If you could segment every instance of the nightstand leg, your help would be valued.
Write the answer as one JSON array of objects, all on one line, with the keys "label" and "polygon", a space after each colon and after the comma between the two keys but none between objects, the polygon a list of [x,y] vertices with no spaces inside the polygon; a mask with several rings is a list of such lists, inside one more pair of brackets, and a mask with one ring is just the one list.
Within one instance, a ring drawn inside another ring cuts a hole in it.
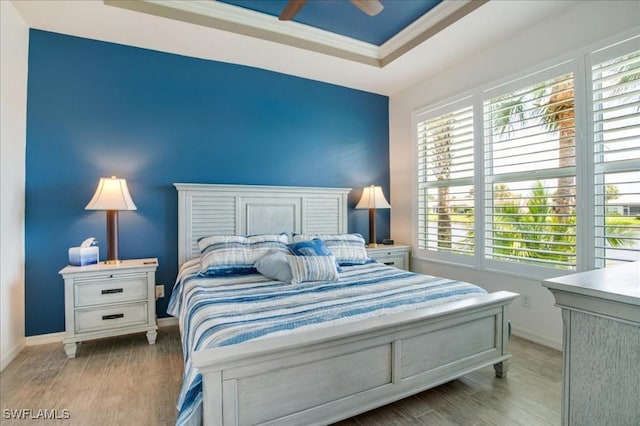
[{"label": "nightstand leg", "polygon": [[66,343],[64,346],[65,351],[69,359],[70,358],[75,358],[77,350],[78,343],[76,342],[72,342],[70,343]]},{"label": "nightstand leg", "polygon": [[146,333],[146,334],[149,344],[151,345],[155,344],[157,333],[155,330],[151,330]]}]

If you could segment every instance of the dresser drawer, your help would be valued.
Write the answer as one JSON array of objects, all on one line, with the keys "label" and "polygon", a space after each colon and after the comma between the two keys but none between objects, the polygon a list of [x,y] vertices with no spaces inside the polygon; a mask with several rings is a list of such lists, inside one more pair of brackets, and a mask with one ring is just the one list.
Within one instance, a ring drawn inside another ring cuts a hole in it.
[{"label": "dresser drawer", "polygon": [[82,307],[96,305],[100,305],[140,300],[147,300],[148,283],[146,274],[114,274],[106,276],[83,279],[76,279],[74,284],[75,300],[75,307]]},{"label": "dresser drawer", "polygon": [[80,309],[75,311],[75,332],[80,333],[117,328],[135,325],[142,325],[146,324],[148,319],[147,312],[147,302],[125,304],[121,305],[91,309]]},{"label": "dresser drawer", "polygon": [[367,248],[367,252],[370,257],[383,264],[405,270],[409,270],[409,263],[410,247],[406,245],[389,245],[387,246],[384,245],[380,246]]},{"label": "dresser drawer", "polygon": [[401,269],[406,269],[406,266],[404,264],[404,255],[396,255],[390,254],[392,255],[387,255],[375,256],[374,259],[383,264]]}]

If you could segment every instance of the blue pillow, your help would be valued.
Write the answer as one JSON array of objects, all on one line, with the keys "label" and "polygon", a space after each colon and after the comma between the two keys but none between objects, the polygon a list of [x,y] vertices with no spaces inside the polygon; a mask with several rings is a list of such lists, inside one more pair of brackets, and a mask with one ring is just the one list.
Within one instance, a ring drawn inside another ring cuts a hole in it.
[{"label": "blue pillow", "polygon": [[271,251],[266,255],[259,259],[254,265],[258,272],[273,280],[285,282],[291,282],[292,278],[291,270],[287,259],[287,255],[279,251]]},{"label": "blue pillow", "polygon": [[316,239],[322,239],[331,253],[335,256],[339,266],[361,265],[369,262],[370,259],[366,250],[364,238],[359,234],[355,233],[349,234],[323,234],[315,235],[295,234],[294,232],[293,239],[294,243]]},{"label": "blue pillow", "polygon": [[328,256],[332,254],[322,239],[318,238],[314,238],[314,239],[306,241],[302,241],[291,243],[287,245],[293,255],[300,256]]}]

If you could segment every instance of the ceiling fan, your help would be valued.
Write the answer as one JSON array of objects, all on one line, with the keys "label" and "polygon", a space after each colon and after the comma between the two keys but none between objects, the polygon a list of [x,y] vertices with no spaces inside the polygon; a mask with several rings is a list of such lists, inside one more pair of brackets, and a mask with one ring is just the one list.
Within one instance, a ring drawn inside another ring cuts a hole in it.
[{"label": "ceiling fan", "polygon": [[[380,13],[384,7],[379,0],[349,0],[358,8],[369,16],[374,16]],[[279,20],[284,21],[291,20],[300,11],[307,1],[308,0],[290,0],[285,7],[279,17]]]}]

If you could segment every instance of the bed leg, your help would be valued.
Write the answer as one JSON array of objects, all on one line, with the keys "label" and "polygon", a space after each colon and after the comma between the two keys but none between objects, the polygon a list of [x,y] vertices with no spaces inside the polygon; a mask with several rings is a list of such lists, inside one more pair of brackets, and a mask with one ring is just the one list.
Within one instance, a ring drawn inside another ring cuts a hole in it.
[{"label": "bed leg", "polygon": [[507,375],[508,370],[510,365],[510,361],[503,361],[493,365],[495,372],[495,376],[498,378],[505,378]]}]

